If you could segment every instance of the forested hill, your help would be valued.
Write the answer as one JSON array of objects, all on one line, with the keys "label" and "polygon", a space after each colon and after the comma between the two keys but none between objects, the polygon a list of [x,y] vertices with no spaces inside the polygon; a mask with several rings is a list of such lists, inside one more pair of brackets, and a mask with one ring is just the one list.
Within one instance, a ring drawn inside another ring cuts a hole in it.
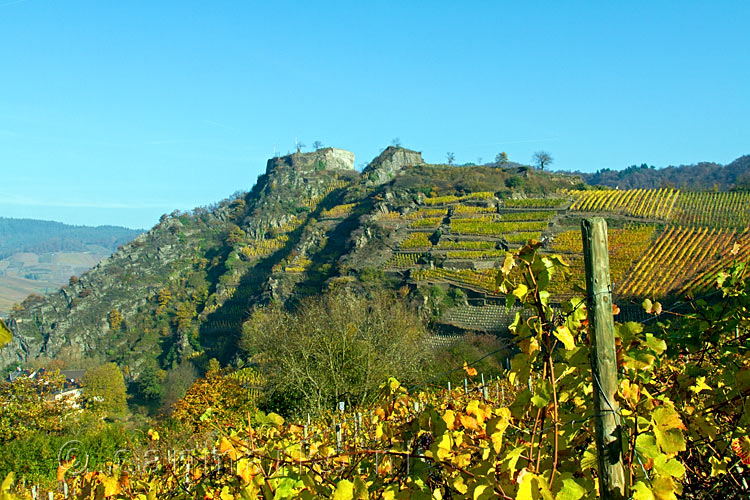
[{"label": "forested hill", "polygon": [[726,165],[709,162],[703,162],[691,165],[670,166],[665,168],[659,169],[643,164],[639,166],[634,165],[621,170],[602,169],[593,174],[579,173],[589,185],[600,185],[622,189],[645,189],[667,187],[689,190],[710,190],[715,188],[720,190],[743,189],[750,189],[750,155],[745,155]]},{"label": "forested hill", "polygon": [[68,252],[79,252],[89,250],[91,246],[104,247],[111,252],[138,236],[143,231],[113,226],[102,226],[96,227],[67,225],[57,222],[29,219],[17,219],[0,217],[0,259],[21,252],[37,253]]}]

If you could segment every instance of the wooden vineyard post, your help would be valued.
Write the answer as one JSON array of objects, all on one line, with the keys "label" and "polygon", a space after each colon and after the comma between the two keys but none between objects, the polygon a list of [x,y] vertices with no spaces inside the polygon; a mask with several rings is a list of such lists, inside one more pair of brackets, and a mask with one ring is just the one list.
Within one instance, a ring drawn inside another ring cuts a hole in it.
[{"label": "wooden vineyard post", "polygon": [[613,311],[608,253],[607,224],[603,218],[596,217],[582,220],[581,227],[585,265],[589,330],[591,337],[591,361],[594,404],[596,441],[599,472],[600,497],[604,499],[624,499],[626,486],[622,452],[622,432],[619,416],[619,405],[615,398],[618,385],[615,346]]}]

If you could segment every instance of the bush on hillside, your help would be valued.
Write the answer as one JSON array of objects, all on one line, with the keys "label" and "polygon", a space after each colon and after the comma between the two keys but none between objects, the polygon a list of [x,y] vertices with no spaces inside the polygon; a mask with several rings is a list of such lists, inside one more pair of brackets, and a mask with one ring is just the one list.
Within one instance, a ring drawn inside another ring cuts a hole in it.
[{"label": "bush on hillside", "polygon": [[417,315],[392,295],[384,292],[376,292],[367,298],[342,290],[336,290],[321,297],[307,299],[292,313],[274,305],[258,309],[244,325],[241,345],[259,364],[267,385],[267,397],[265,406],[272,410],[289,414],[333,408],[340,401],[344,401],[348,407],[365,404],[375,397],[379,385],[390,376],[397,376],[403,380],[415,380],[427,365],[429,354],[424,346],[425,330]]}]

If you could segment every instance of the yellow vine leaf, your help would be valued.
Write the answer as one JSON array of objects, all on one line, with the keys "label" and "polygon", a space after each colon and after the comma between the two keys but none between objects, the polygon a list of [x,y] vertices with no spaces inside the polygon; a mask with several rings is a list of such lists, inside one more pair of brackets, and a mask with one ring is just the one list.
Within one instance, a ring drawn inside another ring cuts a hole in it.
[{"label": "yellow vine leaf", "polygon": [[8,473],[0,486],[0,492],[5,493],[7,493],[10,489],[14,481],[14,472],[12,471]]},{"label": "yellow vine leaf", "polygon": [[461,425],[465,428],[470,430],[477,431],[479,429],[477,421],[474,417],[467,415],[461,415],[460,418]]},{"label": "yellow vine leaf", "polygon": [[0,319],[0,347],[12,341],[12,332],[3,321],[4,320]]},{"label": "yellow vine leaf", "polygon": [[219,498],[221,499],[219,500],[234,500],[234,496],[230,491],[229,486],[224,486],[221,490]]},{"label": "yellow vine leaf", "polygon": [[104,487],[104,497],[110,497],[116,495],[120,492],[120,485],[116,477],[108,477],[104,474],[100,474],[99,479]]},{"label": "yellow vine leaf", "polygon": [[696,378],[696,383],[688,389],[696,394],[697,394],[704,390],[711,390],[711,387],[705,383],[706,376],[700,376]]},{"label": "yellow vine leaf", "polygon": [[540,499],[547,500],[554,500],[554,499],[546,483],[545,479],[524,469],[519,474],[518,480],[519,484],[519,488],[516,496],[516,500],[536,500]]},{"label": "yellow vine leaf", "polygon": [[557,327],[554,331],[555,337],[562,342],[566,350],[571,350],[575,349],[575,341],[573,336],[567,326],[563,325]]},{"label": "yellow vine leaf", "polygon": [[254,475],[252,471],[253,467],[250,462],[247,458],[242,458],[237,462],[236,471],[237,475],[242,479],[244,483],[251,483]]},{"label": "yellow vine leaf", "polygon": [[455,413],[451,410],[447,410],[443,413],[442,418],[446,424],[448,429],[450,430],[454,430],[455,428]]},{"label": "yellow vine leaf", "polygon": [[491,439],[494,451],[499,454],[502,447],[502,442],[505,429],[510,425],[511,419],[511,414],[509,408],[501,408],[499,411],[500,415],[488,421],[486,430]]},{"label": "yellow vine leaf", "polygon": [[284,418],[279,415],[275,413],[269,413],[267,416],[267,420],[272,424],[278,427],[282,426],[284,422]]},{"label": "yellow vine leaf", "polygon": [[511,477],[515,476],[516,467],[519,459],[527,447],[523,446],[518,446],[507,453],[504,458],[503,462],[507,463],[507,468]]},{"label": "yellow vine leaf", "polygon": [[457,455],[454,459],[454,463],[459,467],[468,467],[472,462],[472,453],[464,453]]},{"label": "yellow vine leaf", "polygon": [[659,302],[654,302],[652,312],[656,315],[660,315],[662,312],[662,304]]},{"label": "yellow vine leaf", "polygon": [[659,476],[653,480],[652,490],[656,499],[659,500],[677,500],[676,493],[675,491],[677,486],[672,477],[668,476]]},{"label": "yellow vine leaf", "polygon": [[469,402],[466,408],[466,414],[473,415],[476,419],[478,424],[483,424],[486,419],[492,415],[492,410],[487,406],[482,404],[477,400],[473,400]]},{"label": "yellow vine leaf", "polygon": [[719,459],[714,456],[709,457],[709,462],[711,465],[711,477],[716,477],[728,473],[728,468],[732,461],[731,457],[727,456]]},{"label": "yellow vine leaf", "polygon": [[459,475],[453,480],[453,486],[458,492],[462,494],[466,494],[468,490],[468,486],[466,485],[464,481],[463,476]]},{"label": "yellow vine leaf", "polygon": [[354,485],[351,481],[344,479],[337,483],[336,489],[333,495],[333,500],[352,500],[354,497]]},{"label": "yellow vine leaf", "polygon": [[670,459],[665,455],[662,454],[654,459],[654,467],[657,473],[674,477],[678,479],[682,478],[685,474],[686,470],[682,463],[675,459]]},{"label": "yellow vine leaf", "polygon": [[515,259],[511,253],[506,253],[504,261],[500,269],[504,275],[508,275],[511,271],[515,264]]},{"label": "yellow vine leaf", "polygon": [[489,484],[485,483],[480,483],[475,486],[472,495],[473,500],[488,500],[495,497],[494,491],[493,487]]},{"label": "yellow vine leaf", "polygon": [[445,460],[450,454],[452,446],[452,441],[449,433],[446,432],[436,439],[433,445],[436,449],[433,454],[440,460]]},{"label": "yellow vine leaf", "polygon": [[653,411],[652,418],[654,433],[657,443],[666,454],[675,453],[686,449],[685,441],[682,432],[685,428],[678,413],[672,408],[666,407],[660,407]]},{"label": "yellow vine leaf", "polygon": [[655,500],[654,494],[651,490],[646,484],[641,481],[639,481],[632,486],[631,490],[632,500]]},{"label": "yellow vine leaf", "polygon": [[236,461],[239,455],[230,441],[226,437],[222,437],[219,448],[220,454],[226,454],[229,458]]},{"label": "yellow vine leaf", "polygon": [[586,494],[586,489],[576,481],[572,474],[568,473],[562,473],[562,481],[563,485],[562,487],[555,497],[555,500],[578,500]]}]

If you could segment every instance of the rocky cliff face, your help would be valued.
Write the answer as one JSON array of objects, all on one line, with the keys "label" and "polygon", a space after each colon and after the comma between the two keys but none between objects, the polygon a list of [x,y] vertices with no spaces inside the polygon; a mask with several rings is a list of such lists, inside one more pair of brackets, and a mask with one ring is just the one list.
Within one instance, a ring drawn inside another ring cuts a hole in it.
[{"label": "rocky cliff face", "polygon": [[383,184],[392,180],[397,173],[406,166],[420,165],[424,163],[421,153],[403,148],[397,147],[389,146],[364,169],[363,173],[369,184],[375,186]]},{"label": "rocky cliff face", "polygon": [[111,312],[117,311],[125,318],[133,317],[164,285],[163,279],[170,276],[172,270],[188,265],[193,250],[181,243],[195,235],[193,231],[184,228],[177,218],[166,220],[147,233],[140,236],[80,277],[77,283],[65,286],[36,303],[24,304],[24,309],[13,313],[10,318],[10,326],[14,334],[13,343],[0,351],[0,368],[42,356],[55,358],[65,349],[84,356],[99,354],[104,340],[109,340],[119,332],[114,332],[108,319]]}]

